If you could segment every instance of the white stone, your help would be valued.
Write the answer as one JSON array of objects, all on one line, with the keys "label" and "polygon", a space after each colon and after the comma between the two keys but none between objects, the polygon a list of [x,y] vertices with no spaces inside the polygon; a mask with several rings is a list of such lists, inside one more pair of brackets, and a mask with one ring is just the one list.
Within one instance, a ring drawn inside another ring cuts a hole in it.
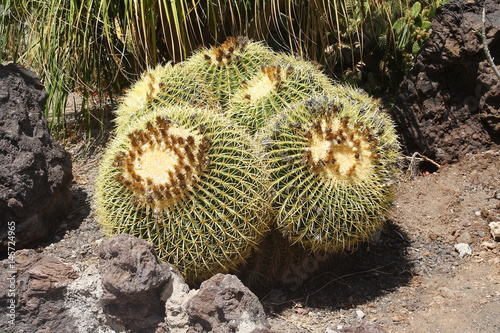
[{"label": "white stone", "polygon": [[92,262],[87,267],[81,268],[75,267],[75,270],[81,271],[80,277],[68,285],[65,297],[64,304],[77,323],[77,333],[95,332],[98,333],[114,333],[125,332],[125,328],[121,327],[112,327],[107,326],[107,320],[101,306],[100,299],[102,295],[102,287],[97,262]]},{"label": "white stone", "polygon": [[467,255],[472,255],[472,250],[468,244],[466,243],[457,243],[459,244],[455,244],[454,248],[459,254],[460,258],[462,258]]},{"label": "white stone", "polygon": [[169,326],[169,332],[176,333],[187,332],[189,324],[189,317],[187,311],[187,301],[199,291],[197,290],[190,290],[188,286],[180,274],[172,269],[171,280],[167,283],[161,296],[161,299],[166,302],[165,306],[166,310],[166,321]]},{"label": "white stone", "polygon": [[494,222],[491,222],[489,223],[490,231],[495,241],[500,241],[500,222],[498,221]]},{"label": "white stone", "polygon": [[361,310],[356,310],[356,314],[359,319],[361,319],[365,317],[365,315],[363,311]]}]

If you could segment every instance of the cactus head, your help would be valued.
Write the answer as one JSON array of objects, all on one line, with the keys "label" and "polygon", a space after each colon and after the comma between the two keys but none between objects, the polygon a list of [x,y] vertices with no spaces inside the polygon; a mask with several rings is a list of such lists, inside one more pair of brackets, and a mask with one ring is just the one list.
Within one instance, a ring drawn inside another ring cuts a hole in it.
[{"label": "cactus head", "polygon": [[353,181],[361,181],[369,178],[372,170],[372,166],[376,164],[377,160],[380,156],[374,150],[378,142],[369,128],[363,126],[362,122],[354,123],[351,121],[351,117],[347,116],[340,118],[337,116],[339,112],[337,105],[332,105],[330,110],[327,111],[311,123],[310,126],[303,131],[304,135],[308,140],[307,147],[304,151],[303,156],[303,161],[313,173],[318,174],[322,179]]},{"label": "cactus head", "polygon": [[131,87],[123,98],[116,112],[116,116],[115,121],[117,125],[117,132],[127,126],[137,118],[148,113],[153,109],[161,107],[174,106],[184,106],[210,108],[217,109],[219,105],[217,100],[211,89],[207,87],[204,81],[199,79],[190,69],[186,67],[181,63],[174,65],[167,63],[146,71],[136,83]]},{"label": "cactus head", "polygon": [[267,174],[258,156],[257,149],[244,131],[217,113],[207,110],[182,107],[169,107],[156,109],[138,118],[114,138],[103,157],[96,185],[95,201],[98,220],[107,234],[128,233],[153,243],[159,257],[177,266],[189,282],[195,282],[219,272],[225,272],[236,267],[244,261],[268,229]]},{"label": "cactus head", "polygon": [[392,123],[371,99],[366,98],[362,104],[345,98],[339,99],[323,96],[300,103],[275,117],[259,135],[262,143],[267,146],[267,157],[271,168],[272,186],[276,193],[274,203],[277,214],[278,229],[293,243],[299,243],[310,251],[324,251],[335,252],[354,248],[357,244],[368,239],[382,224],[384,215],[389,208],[396,170],[395,165],[399,150],[397,139]]},{"label": "cactus head", "polygon": [[239,89],[244,81],[248,80],[258,73],[262,65],[274,59],[274,54],[271,50],[260,43],[250,41],[246,38],[242,37],[235,38],[231,37],[219,46],[201,50],[195,54],[184,63],[185,67],[189,68],[193,73],[197,73],[201,78],[212,90],[219,100],[223,108],[226,106],[230,97],[235,91]]},{"label": "cactus head", "polygon": [[328,78],[310,63],[296,59],[290,56],[281,55],[280,58],[266,65],[261,65],[261,71],[243,85],[242,89],[235,93],[234,97],[230,101],[228,105],[228,114],[239,123],[247,127],[252,134],[265,125],[268,119],[293,104],[309,98],[314,95],[320,94],[330,90],[332,86]]},{"label": "cactus head", "polygon": [[179,126],[166,117],[158,116],[154,123],[148,122],[145,129],[139,129],[127,134],[131,144],[126,151],[115,156],[114,167],[122,167],[122,172],[116,176],[118,181],[124,184],[134,193],[136,202],[141,202],[151,207],[153,211],[160,212],[164,208],[173,205],[177,202],[184,199],[188,192],[192,191],[193,187],[203,171],[208,168],[209,160],[207,152],[210,140],[205,136],[199,135],[197,130],[190,130]]}]

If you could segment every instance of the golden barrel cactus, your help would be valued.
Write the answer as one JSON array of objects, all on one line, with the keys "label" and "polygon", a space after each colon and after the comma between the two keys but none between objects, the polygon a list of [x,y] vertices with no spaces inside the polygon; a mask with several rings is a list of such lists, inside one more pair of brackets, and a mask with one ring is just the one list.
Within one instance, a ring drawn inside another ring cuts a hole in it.
[{"label": "golden barrel cactus", "polygon": [[107,234],[127,233],[152,242],[161,258],[177,266],[188,281],[195,282],[219,272],[226,272],[244,261],[259,242],[268,228],[267,179],[266,169],[258,157],[257,149],[245,132],[223,117],[209,110],[180,107],[167,107],[153,110],[135,121],[124,130],[118,133],[104,155],[96,185],[95,203],[98,218]]},{"label": "golden barrel cactus", "polygon": [[231,96],[256,74],[260,72],[261,67],[274,59],[275,55],[268,47],[260,43],[248,40],[247,38],[241,37],[235,38],[231,37],[219,46],[200,50],[184,62],[184,66],[194,73],[199,74],[199,79],[206,83],[206,84],[217,97],[223,109],[224,110]]},{"label": "golden barrel cactus", "polygon": [[399,146],[393,124],[389,118],[370,97],[348,86],[344,86],[340,89],[346,95],[337,98],[333,95],[318,96],[299,103],[275,116],[259,134],[259,140],[266,148],[274,199],[273,206],[276,211],[276,226],[293,243],[300,243],[306,250],[334,252],[350,249],[370,238],[375,231],[381,227],[384,215],[389,209],[397,174],[396,164],[399,151]]},{"label": "golden barrel cactus", "polygon": [[243,38],[230,38],[220,46],[200,50],[184,62],[159,66],[146,72],[127,92],[116,112],[116,135],[105,152],[96,185],[95,204],[98,219],[107,234],[128,233],[152,242],[161,258],[177,266],[189,282],[197,282],[216,273],[240,268],[255,249],[263,249],[252,259],[258,275],[267,270],[270,276],[279,276],[280,263],[289,266],[313,253],[323,255],[353,248],[370,237],[380,227],[390,204],[398,171],[396,165],[399,147],[393,123],[376,102],[366,94],[349,86],[332,82],[311,63],[291,56],[273,52],[266,46]]},{"label": "golden barrel cactus", "polygon": [[264,126],[271,117],[294,104],[321,93],[325,94],[333,88],[331,80],[311,63],[283,54],[277,54],[275,60],[261,66],[261,70],[249,80],[244,82],[242,86],[229,101],[226,113],[240,124],[248,128],[252,134]]},{"label": "golden barrel cactus", "polygon": [[219,101],[204,81],[199,79],[198,74],[194,73],[187,67],[181,63],[174,65],[168,63],[165,65],[160,65],[143,73],[138,81],[134,83],[121,100],[120,104],[115,112],[116,116],[115,121],[117,125],[117,132],[133,123],[136,118],[148,113],[157,108],[176,105],[180,106],[197,107],[216,109],[219,107]]}]

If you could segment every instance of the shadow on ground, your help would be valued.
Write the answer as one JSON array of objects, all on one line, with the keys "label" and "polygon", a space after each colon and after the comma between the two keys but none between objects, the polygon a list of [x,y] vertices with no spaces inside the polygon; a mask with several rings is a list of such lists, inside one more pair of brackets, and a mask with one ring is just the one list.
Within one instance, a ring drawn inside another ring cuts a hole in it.
[{"label": "shadow on ground", "polygon": [[73,184],[72,189],[73,200],[73,204],[72,208],[70,212],[62,222],[58,230],[45,241],[39,244],[37,247],[46,247],[53,243],[57,243],[64,238],[65,234],[71,231],[79,229],[82,223],[91,213],[90,198],[88,194],[85,189],[77,185]]},{"label": "shadow on ground", "polygon": [[393,222],[389,221],[376,244],[364,244],[355,252],[329,259],[320,264],[319,270],[315,273],[308,276],[298,284],[289,284],[271,288],[256,287],[251,290],[258,295],[267,312],[278,313],[297,303],[307,306],[318,308],[339,309],[348,309],[369,302],[374,299],[409,283],[413,275],[412,271],[413,265],[407,258],[407,249],[410,243],[406,234]]}]

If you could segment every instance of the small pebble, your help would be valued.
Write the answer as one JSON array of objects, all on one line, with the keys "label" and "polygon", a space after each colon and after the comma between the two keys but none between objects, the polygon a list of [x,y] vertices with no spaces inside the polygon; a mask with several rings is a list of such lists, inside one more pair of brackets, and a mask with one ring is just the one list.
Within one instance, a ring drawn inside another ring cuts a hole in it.
[{"label": "small pebble", "polygon": [[481,247],[488,250],[494,249],[496,246],[497,245],[493,242],[486,242],[486,241],[481,243]]},{"label": "small pebble", "polygon": [[447,287],[441,287],[437,290],[440,295],[441,296],[445,298],[452,298],[456,296],[457,296],[458,293],[455,291]]},{"label": "small pebble", "polygon": [[459,243],[470,243],[472,239],[472,238],[469,232],[466,231],[464,232],[455,240]]},{"label": "small pebble", "polygon": [[500,257],[495,257],[491,259],[488,262],[489,264],[494,265],[500,264]]},{"label": "small pebble", "polygon": [[497,222],[491,222],[489,223],[490,231],[495,241],[500,241],[500,222],[496,221]]},{"label": "small pebble", "polygon": [[361,310],[356,310],[356,314],[359,319],[363,319],[365,317],[365,313]]},{"label": "small pebble", "polygon": [[300,315],[306,315],[310,312],[309,311],[303,308],[297,308],[295,309],[295,313],[296,313]]},{"label": "small pebble", "polygon": [[459,253],[460,258],[462,258],[467,255],[472,255],[472,251],[469,245],[465,243],[459,243],[454,245],[455,250]]}]

